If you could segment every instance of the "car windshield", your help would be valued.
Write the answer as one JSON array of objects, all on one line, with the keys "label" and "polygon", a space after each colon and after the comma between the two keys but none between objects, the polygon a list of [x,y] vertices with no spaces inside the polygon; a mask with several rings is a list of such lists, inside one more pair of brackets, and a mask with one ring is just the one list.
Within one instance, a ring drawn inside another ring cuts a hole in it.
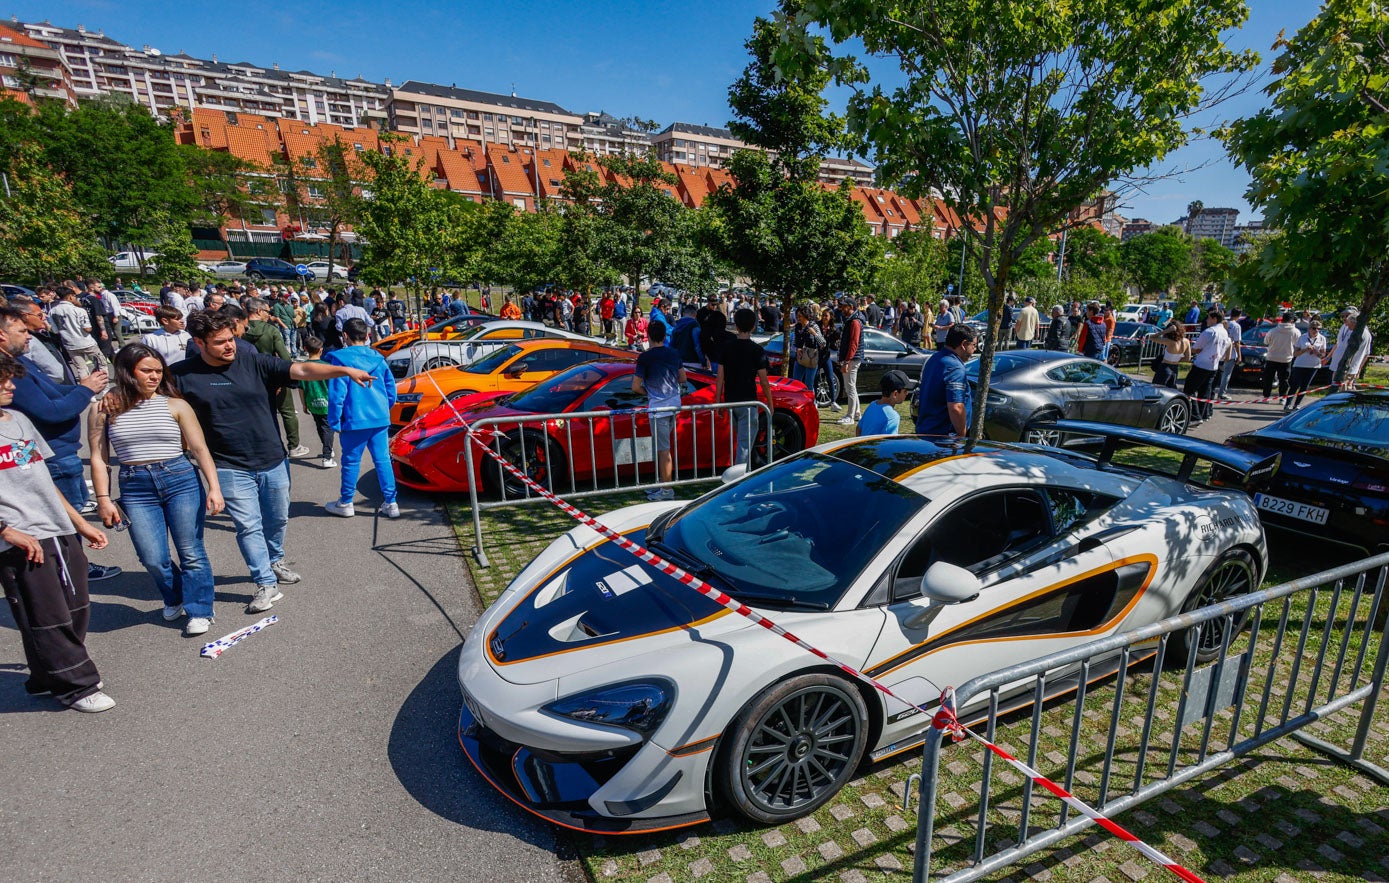
[{"label": "car windshield", "polygon": [[[692,572],[718,577],[721,589],[744,601],[828,608],[834,606],[873,556],[896,537],[901,527],[928,502],[926,498],[873,471],[826,455],[807,453],[777,463],[720,490],[675,516],[655,542],[693,563]],[[846,533],[842,517],[847,504],[857,512],[854,530]]]},{"label": "car windshield", "polygon": [[1153,328],[1156,326],[1150,326],[1144,323],[1127,321],[1117,323],[1114,330],[1114,336],[1127,338],[1139,336],[1149,328]]},{"label": "car windshield", "polygon": [[1379,450],[1389,457],[1389,397],[1357,397],[1339,401],[1329,401],[1318,407],[1305,409],[1294,414],[1282,427],[1285,431],[1302,435],[1337,446],[1371,447]]},{"label": "car windshield", "polygon": [[562,411],[608,376],[606,371],[596,367],[579,365],[539,383],[535,386],[506,400],[508,406],[516,410],[534,413],[553,413]]},{"label": "car windshield", "polygon": [[1261,324],[1251,329],[1243,334],[1241,339],[1243,343],[1252,344],[1263,344],[1266,336],[1276,325],[1272,324]]},{"label": "car windshield", "polygon": [[[998,377],[1008,374],[1029,364],[1033,361],[1021,356],[1007,353],[995,354],[993,376]],[[977,381],[979,372],[980,358],[976,356],[965,363],[965,370],[969,379]]]},{"label": "car windshield", "polygon": [[519,346],[512,344],[504,347],[492,353],[463,366],[460,370],[469,373],[484,375],[493,373],[521,350]]}]

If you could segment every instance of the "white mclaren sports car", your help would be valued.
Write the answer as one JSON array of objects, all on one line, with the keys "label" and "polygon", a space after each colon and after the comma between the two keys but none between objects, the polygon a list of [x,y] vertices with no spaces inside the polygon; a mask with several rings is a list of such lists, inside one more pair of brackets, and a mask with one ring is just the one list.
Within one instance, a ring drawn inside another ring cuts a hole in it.
[{"label": "white mclaren sports car", "polygon": [[[1196,461],[1211,461],[1251,482],[1276,470],[1277,461],[1197,440],[1126,427],[1066,421],[1059,428],[1105,439],[1097,456],[1027,445],[980,444],[973,452],[911,435],[872,437],[822,445],[755,471],[692,502],[643,504],[609,513],[603,522],[771,618],[811,644],[871,675],[921,708],[908,708],[670,578],[584,526],[564,534],[526,567],[477,623],[460,651],[459,678],[464,700],[457,733],[466,755],[482,776],[520,806],[560,825],[593,832],[631,833],[698,823],[720,810],[772,825],[806,815],[833,797],[859,766],[920,746],[942,689],[984,673],[1254,589],[1267,569],[1267,554],[1259,517],[1248,495],[1191,484]],[[1175,478],[1112,463],[1118,445],[1152,445],[1182,454],[1182,468]],[[1225,637],[1219,627],[1173,638],[1174,655],[1204,661],[1217,654]]]}]

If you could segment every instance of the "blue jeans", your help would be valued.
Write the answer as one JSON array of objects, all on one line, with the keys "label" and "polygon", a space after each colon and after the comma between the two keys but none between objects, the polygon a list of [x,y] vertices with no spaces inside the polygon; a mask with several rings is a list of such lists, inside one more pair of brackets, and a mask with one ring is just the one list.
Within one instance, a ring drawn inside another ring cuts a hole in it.
[{"label": "blue jeans", "polygon": [[80,510],[89,500],[81,458],[75,454],[56,457],[47,461],[50,476],[60,493],[74,509]]},{"label": "blue jeans", "polygon": [[735,442],[735,453],[732,465],[745,464],[751,465],[749,460],[754,435],[759,426],[760,409],[750,403],[747,407],[731,408],[734,422]]},{"label": "blue jeans", "polygon": [[792,378],[801,382],[814,393],[816,380],[819,370],[818,365],[813,367],[807,367],[803,366],[798,362],[792,365]]},{"label": "blue jeans", "polygon": [[388,451],[388,427],[370,429],[350,430],[345,429],[339,432],[339,442],[342,450],[341,459],[341,473],[340,502],[351,502],[354,498],[364,452],[369,450],[384,503],[395,502],[397,494],[396,484]]},{"label": "blue jeans", "polygon": [[286,346],[291,355],[295,355],[298,350],[298,340],[297,329],[292,326],[279,329]]},{"label": "blue jeans", "polygon": [[[197,470],[187,458],[181,456],[160,462],[120,467],[120,505],[130,525],[130,535],[140,561],[155,582],[167,607],[183,605],[189,616],[210,618],[213,614],[214,578],[203,540],[206,493]],[[173,563],[169,545],[170,535],[178,555],[178,564]]]},{"label": "blue jeans", "polygon": [[256,585],[276,585],[277,579],[270,565],[284,558],[284,542],[290,498],[290,480],[286,460],[269,470],[259,472],[222,468],[217,470],[227,512],[235,524],[237,541],[244,560]]}]

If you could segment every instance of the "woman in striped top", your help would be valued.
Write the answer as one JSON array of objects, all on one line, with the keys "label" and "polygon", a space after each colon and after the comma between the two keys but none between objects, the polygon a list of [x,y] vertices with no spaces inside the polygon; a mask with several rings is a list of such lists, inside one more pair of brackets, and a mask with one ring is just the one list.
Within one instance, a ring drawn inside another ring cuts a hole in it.
[{"label": "woman in striped top", "polygon": [[[158,352],[143,344],[131,343],[120,350],[114,361],[114,388],[90,414],[88,428],[93,483],[98,502],[98,513],[107,528],[127,522],[138,557],[155,582],[164,600],[163,619],[172,622],[187,613],[186,636],[205,634],[213,620],[214,579],[203,541],[204,518],[222,511],[224,504],[215,467],[193,409],[180,397]],[[108,466],[112,451],[120,465],[121,509],[112,503]],[[178,564],[173,563],[169,548],[170,535],[178,555]],[[205,492],[198,470],[209,483]]]}]

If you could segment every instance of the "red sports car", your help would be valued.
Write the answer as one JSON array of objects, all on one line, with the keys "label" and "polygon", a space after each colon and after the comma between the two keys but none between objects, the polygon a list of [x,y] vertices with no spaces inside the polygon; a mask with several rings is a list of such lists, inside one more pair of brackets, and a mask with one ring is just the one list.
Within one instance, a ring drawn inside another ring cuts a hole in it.
[{"label": "red sports car", "polygon": [[[504,484],[506,496],[524,495],[524,488],[517,478],[503,471],[480,450],[474,450],[474,469],[470,475],[464,453],[468,440],[466,425],[488,418],[518,418],[539,414],[565,414],[595,411],[622,412],[611,417],[558,418],[542,423],[509,424],[505,420],[477,428],[479,438],[526,471],[533,479],[562,493],[594,487],[598,480],[653,471],[650,422],[645,410],[646,396],[633,391],[634,363],[599,361],[580,364],[517,394],[482,393],[453,401],[453,408],[437,407],[406,426],[391,440],[390,453],[400,483],[419,490],[465,492],[475,480],[479,489],[497,492]],[[728,410],[679,414],[672,445],[677,470],[687,475],[697,472],[713,475],[732,464],[734,451]],[[775,458],[818,443],[819,420],[812,393],[798,382],[772,378],[774,409],[772,421]],[[713,404],[716,378],[705,372],[688,369],[682,405]],[[765,460],[763,439],[754,445],[754,464]]]}]

